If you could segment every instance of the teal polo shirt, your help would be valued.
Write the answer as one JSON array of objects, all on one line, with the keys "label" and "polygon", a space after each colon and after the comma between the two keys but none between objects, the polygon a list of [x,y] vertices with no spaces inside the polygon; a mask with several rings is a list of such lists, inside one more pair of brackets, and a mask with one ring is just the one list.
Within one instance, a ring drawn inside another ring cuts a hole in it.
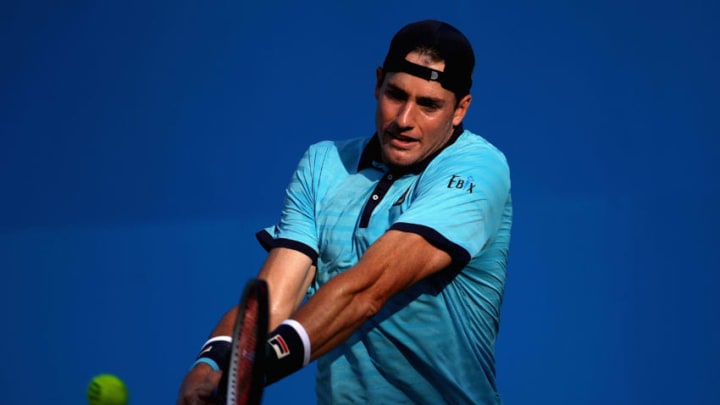
[{"label": "teal polo shirt", "polygon": [[310,297],[330,279],[355,265],[368,247],[389,229],[417,233],[452,257],[452,265],[392,297],[380,311],[337,348],[318,359],[317,396],[319,404],[501,404],[495,381],[494,345],[498,330],[509,248],[512,213],[509,169],[505,156],[485,139],[460,127],[442,150],[415,166],[402,171],[392,171],[381,162],[378,137],[322,142],[310,146],[302,158],[289,184],[279,223],[258,233],[258,240],[268,249],[279,246],[295,249],[308,255],[318,268],[308,292]]}]

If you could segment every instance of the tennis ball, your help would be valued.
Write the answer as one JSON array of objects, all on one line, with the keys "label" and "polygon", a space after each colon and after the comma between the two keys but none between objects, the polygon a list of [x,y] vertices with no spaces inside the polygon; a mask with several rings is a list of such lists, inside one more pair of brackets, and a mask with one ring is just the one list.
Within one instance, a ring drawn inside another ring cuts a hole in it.
[{"label": "tennis ball", "polygon": [[116,376],[111,374],[101,374],[94,377],[91,381],[87,389],[87,394],[89,405],[127,405],[129,397],[127,388],[124,382]]}]

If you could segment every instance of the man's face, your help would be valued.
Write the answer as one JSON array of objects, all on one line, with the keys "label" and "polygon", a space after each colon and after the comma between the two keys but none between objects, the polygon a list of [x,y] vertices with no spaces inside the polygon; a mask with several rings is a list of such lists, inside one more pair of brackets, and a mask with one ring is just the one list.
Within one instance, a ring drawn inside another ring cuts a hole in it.
[{"label": "man's face", "polygon": [[[470,104],[471,96],[467,95],[456,104],[455,95],[435,81],[430,81],[402,72],[387,73],[381,83],[382,73],[380,67],[377,72],[378,80],[375,90],[375,97],[377,101],[376,120],[376,130],[382,146],[383,161],[390,166],[405,167],[421,161],[443,147],[452,135],[454,127],[461,123]],[[408,61],[440,71],[444,71],[444,62],[433,62],[425,56],[412,51],[405,57]]]}]

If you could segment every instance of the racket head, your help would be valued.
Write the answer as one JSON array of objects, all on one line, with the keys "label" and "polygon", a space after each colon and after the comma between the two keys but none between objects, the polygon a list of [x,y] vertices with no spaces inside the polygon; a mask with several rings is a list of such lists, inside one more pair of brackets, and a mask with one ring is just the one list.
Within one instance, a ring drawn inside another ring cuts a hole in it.
[{"label": "racket head", "polygon": [[228,368],[223,374],[222,380],[219,388],[220,394],[225,394],[225,405],[259,405],[261,400],[264,386],[264,374],[263,363],[269,318],[268,287],[264,280],[252,279],[246,285],[239,304],[232,337],[232,346]]}]

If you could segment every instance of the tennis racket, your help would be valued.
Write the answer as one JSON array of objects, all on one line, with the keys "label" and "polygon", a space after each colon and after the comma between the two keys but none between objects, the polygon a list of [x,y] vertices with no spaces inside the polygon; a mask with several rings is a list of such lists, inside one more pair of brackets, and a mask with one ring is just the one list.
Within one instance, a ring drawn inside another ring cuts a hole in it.
[{"label": "tennis racket", "polygon": [[252,279],[246,285],[239,304],[232,337],[232,346],[228,369],[223,374],[217,392],[217,403],[224,405],[258,405],[261,401],[264,385],[264,374],[263,363],[269,318],[268,287],[264,280]]}]

